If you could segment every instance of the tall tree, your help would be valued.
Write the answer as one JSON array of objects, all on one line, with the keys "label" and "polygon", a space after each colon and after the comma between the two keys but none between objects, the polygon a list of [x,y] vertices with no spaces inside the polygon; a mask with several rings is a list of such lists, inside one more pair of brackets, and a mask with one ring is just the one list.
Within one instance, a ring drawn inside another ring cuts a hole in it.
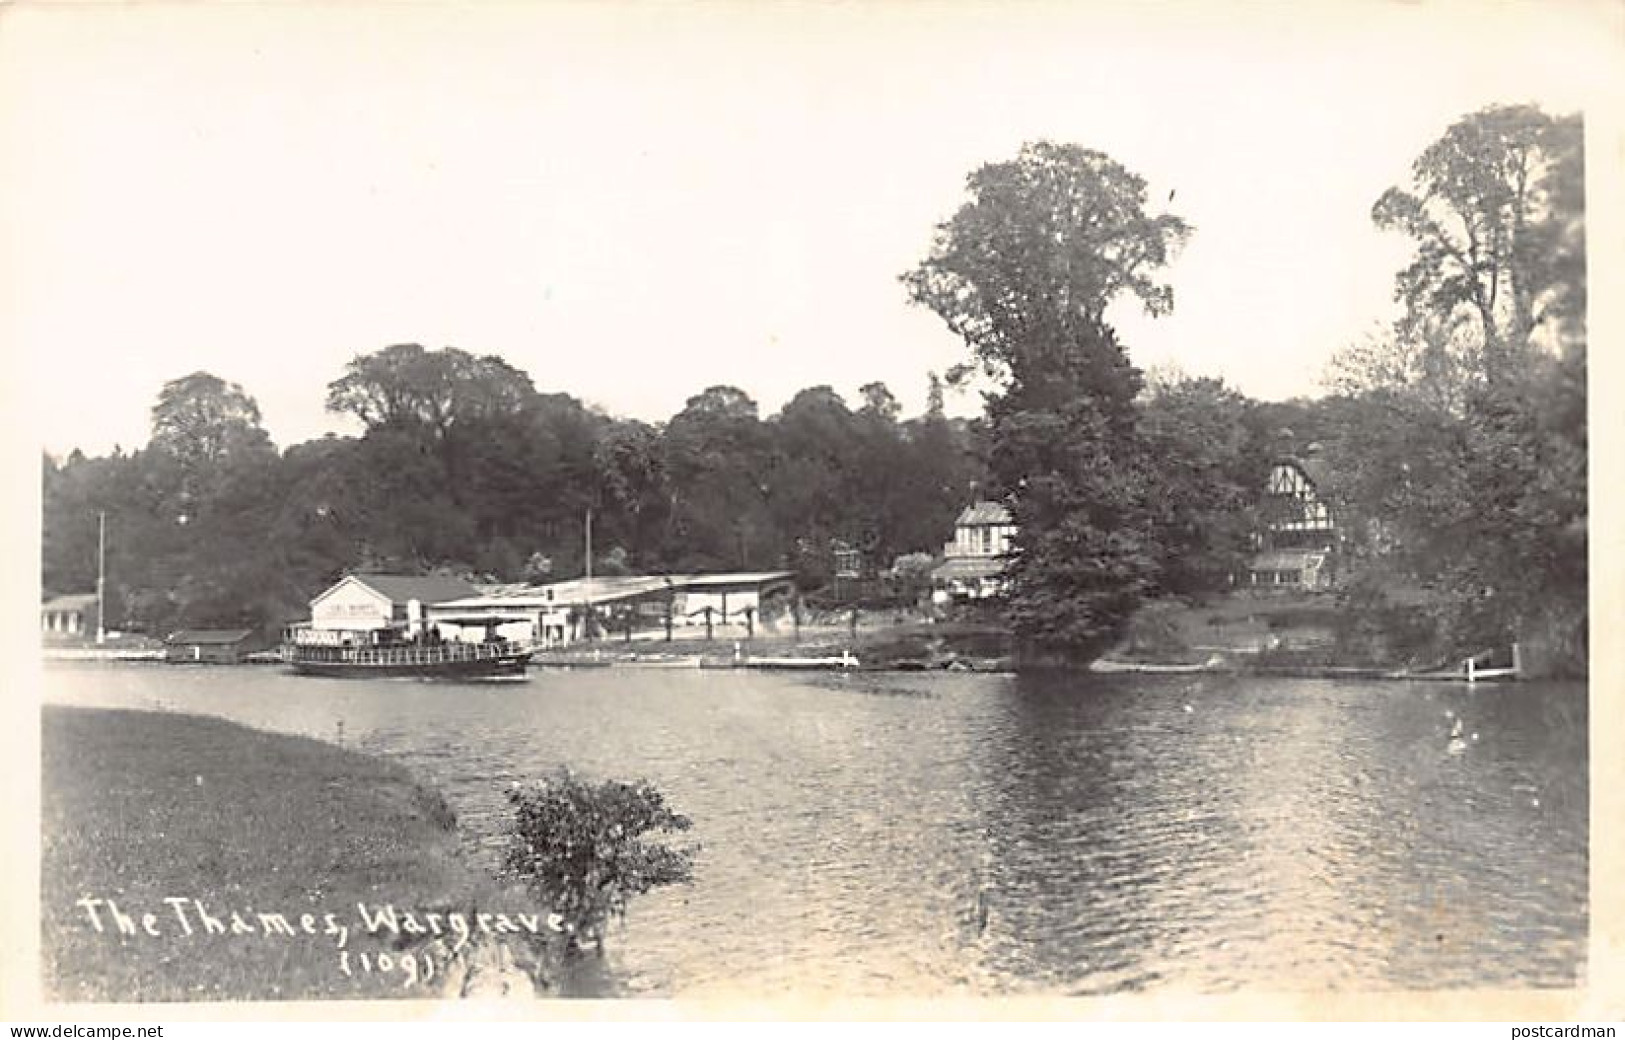
[{"label": "tall tree", "polygon": [[1485,382],[1485,356],[1480,338],[1474,330],[1458,322],[1427,319],[1405,323],[1401,329],[1376,329],[1335,351],[1322,380],[1334,396],[1356,396],[1377,391],[1402,391],[1446,412],[1460,416],[1470,393]]},{"label": "tall tree", "polygon": [[598,444],[596,462],[605,514],[601,529],[605,544],[623,545],[639,567],[651,570],[665,569],[668,551],[666,536],[671,517],[672,493],[657,429],[630,419],[612,424]]},{"label": "tall tree", "polygon": [[1251,548],[1250,537],[1256,526],[1252,508],[1268,471],[1269,453],[1249,434],[1245,418],[1250,402],[1216,379],[1177,377],[1152,380],[1142,403],[1141,432],[1158,489],[1151,500],[1159,566],[1155,585],[1163,593],[1185,596],[1203,596],[1226,589],[1231,576],[1241,571]]},{"label": "tall tree", "polygon": [[841,397],[827,385],[802,389],[787,403],[771,424],[774,447],[768,490],[776,523],[789,538],[806,538],[813,552],[827,552],[831,538],[855,544],[869,540],[875,526],[866,504],[854,508],[855,468],[863,462],[857,421]]},{"label": "tall tree", "polygon": [[211,475],[225,465],[254,455],[264,456],[275,452],[269,437],[263,429],[257,402],[238,386],[209,373],[200,371],[165,383],[152,410],[152,434],[149,447],[174,459],[185,477],[187,495],[201,494]]},{"label": "tall tree", "polygon": [[895,396],[883,382],[877,381],[863,385],[859,390],[864,402],[860,413],[888,422],[896,422],[901,412],[901,407]]},{"label": "tall tree", "polygon": [[854,415],[852,429],[853,456],[847,465],[848,527],[854,545],[865,552],[870,563],[877,568],[888,567],[896,555],[929,546],[909,543],[908,532],[914,511],[931,509],[931,497],[909,487],[909,471],[913,465],[904,429],[898,421],[902,408],[886,384],[876,381],[859,388],[864,404]]},{"label": "tall tree", "polygon": [[1180,217],[1147,213],[1145,181],[1104,154],[1077,146],[1041,142],[1024,146],[1015,160],[983,166],[968,177],[970,200],[943,226],[926,261],[903,278],[914,301],[932,309],[961,337],[999,389],[989,400],[993,475],[999,490],[1010,498],[1018,530],[1012,563],[1011,623],[1024,643],[1046,655],[1092,656],[1118,637],[1138,597],[1153,579],[1155,561],[1133,402],[1141,382],[1106,319],[1107,306],[1126,293],[1153,315],[1168,313],[1173,304],[1172,289],[1154,278],[1190,232]]},{"label": "tall tree", "polygon": [[1029,404],[1052,406],[1079,384],[1125,415],[1139,379],[1116,344],[1103,343],[1107,304],[1125,293],[1138,298],[1151,316],[1169,313],[1173,305],[1173,290],[1152,278],[1190,234],[1190,227],[1175,215],[1146,213],[1146,182],[1104,154],[1077,146],[1041,142],[1024,146],[1015,161],[985,165],[967,178],[972,200],[939,229],[930,257],[904,278],[914,301],[932,309],[967,343],[988,374],[1006,388],[1026,395]]},{"label": "tall tree", "polygon": [[1512,377],[1538,329],[1550,324],[1554,335],[1583,311],[1584,221],[1578,220],[1583,164],[1583,136],[1579,117],[1555,119],[1532,105],[1495,105],[1458,120],[1416,159],[1409,188],[1391,187],[1376,201],[1371,216],[1379,228],[1399,231],[1414,239],[1418,248],[1413,262],[1396,277],[1396,295],[1408,308],[1402,328],[1412,334],[1422,323],[1443,323],[1448,331],[1463,319],[1476,324],[1490,381]]},{"label": "tall tree", "polygon": [[344,375],[328,385],[327,407],[330,411],[351,413],[370,429],[388,426],[423,427],[441,439],[458,423],[519,413],[529,402],[534,390],[529,377],[496,356],[476,357],[453,347],[431,352],[417,344],[399,344],[351,360]]},{"label": "tall tree", "polygon": [[1414,189],[1385,192],[1372,213],[1379,226],[1402,230],[1417,240],[1417,256],[1397,278],[1398,294],[1408,309],[1392,340],[1345,351],[1338,359],[1332,459],[1338,467],[1337,492],[1357,565],[1368,575],[1398,574],[1436,589],[1432,609],[1442,649],[1468,653],[1520,639],[1546,670],[1583,670],[1586,644],[1586,482],[1583,157],[1579,118],[1553,118],[1531,106],[1495,106],[1462,118],[1420,156],[1413,169]]},{"label": "tall tree", "polygon": [[768,515],[766,495],[770,451],[769,432],[760,419],[757,403],[737,387],[715,385],[688,399],[683,410],[671,418],[664,433],[665,463],[673,496],[671,543],[672,565],[685,569],[764,566],[778,563],[778,547]]}]

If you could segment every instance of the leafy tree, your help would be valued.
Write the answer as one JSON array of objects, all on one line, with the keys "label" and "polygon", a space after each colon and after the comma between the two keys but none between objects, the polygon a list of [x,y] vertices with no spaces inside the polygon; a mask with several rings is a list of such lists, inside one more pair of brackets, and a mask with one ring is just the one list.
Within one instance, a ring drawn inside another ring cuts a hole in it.
[{"label": "leafy tree", "polygon": [[261,416],[256,402],[237,385],[201,371],[165,383],[152,410],[151,448],[169,454],[189,470],[211,467],[247,454],[263,454],[272,450],[269,438],[261,426]]},{"label": "leafy tree", "polygon": [[1548,671],[1583,670],[1586,640],[1586,495],[1584,222],[1579,119],[1553,118],[1530,106],[1495,106],[1461,119],[1421,155],[1413,169],[1415,190],[1390,189],[1373,210],[1378,226],[1397,228],[1416,238],[1419,252],[1397,281],[1407,312],[1392,340],[1368,342],[1338,358],[1331,408],[1338,505],[1358,579],[1366,586],[1407,579],[1435,589],[1431,609],[1441,650],[1469,653],[1521,639]]},{"label": "leafy tree", "polygon": [[476,357],[453,347],[431,352],[417,344],[400,344],[351,360],[344,375],[328,386],[327,406],[330,411],[351,413],[370,429],[389,426],[422,427],[441,439],[458,423],[520,412],[535,391],[528,376],[494,356]]},{"label": "leafy tree", "polygon": [[631,557],[649,569],[663,569],[668,555],[667,535],[672,518],[674,493],[669,480],[659,431],[637,420],[611,423],[597,445],[595,463],[604,511],[604,535],[628,547]]},{"label": "leafy tree", "polygon": [[527,374],[494,356],[478,357],[452,347],[430,352],[415,344],[402,344],[353,359],[343,376],[329,385],[328,408],[358,416],[368,428],[359,451],[397,472],[366,476],[366,536],[378,556],[415,568],[448,563],[505,581],[523,576],[527,560],[539,553],[558,560],[560,573],[579,573],[583,566],[580,527],[586,509],[599,506],[598,442],[612,421],[593,413],[568,394],[538,392]]},{"label": "leafy tree", "polygon": [[1252,509],[1266,478],[1269,455],[1249,434],[1243,419],[1250,405],[1245,397],[1214,379],[1173,378],[1153,381],[1142,403],[1140,432],[1151,461],[1147,471],[1155,475],[1156,491],[1150,498],[1158,563],[1156,589],[1166,594],[1201,597],[1226,589],[1232,576],[1242,571],[1251,549],[1251,536],[1257,525]]},{"label": "leafy tree", "polygon": [[967,180],[971,199],[941,228],[927,260],[903,278],[914,301],[932,309],[965,340],[976,360],[999,387],[988,403],[995,491],[1009,496],[1018,530],[1011,574],[1010,618],[1017,634],[1033,651],[1065,657],[1091,656],[1117,639],[1138,598],[1153,580],[1155,561],[1146,483],[1137,475],[1145,458],[1136,430],[1134,402],[1141,380],[1106,321],[1107,306],[1127,292],[1155,316],[1172,309],[1173,291],[1153,278],[1190,232],[1178,217],[1147,213],[1145,181],[1102,153],[1075,146],[1041,142],[1025,146],[1014,161],[984,165]]},{"label": "leafy tree", "polygon": [[1531,336],[1542,325],[1571,323],[1583,312],[1583,221],[1578,219],[1583,162],[1581,125],[1578,118],[1555,119],[1531,105],[1494,105],[1457,121],[1414,162],[1410,189],[1391,187],[1376,201],[1371,216],[1379,228],[1402,232],[1417,242],[1416,259],[1396,277],[1396,296],[1407,305],[1406,326],[1441,323],[1447,336],[1461,320],[1475,321],[1484,353],[1486,376],[1493,381],[1511,377],[1528,350]]},{"label": "leafy tree", "polygon": [[1443,596],[1433,604],[1442,642],[1456,652],[1473,652],[1519,640],[1535,648],[1546,671],[1584,671],[1586,643],[1587,531],[1583,373],[1554,362],[1511,386],[1486,388],[1471,398],[1465,419],[1450,426],[1447,441],[1457,497],[1447,501],[1434,491],[1427,502],[1437,511],[1430,516],[1408,501],[1398,511],[1414,570],[1435,583]]},{"label": "leafy tree", "polygon": [[911,601],[918,601],[929,593],[932,583],[932,575],[937,563],[934,555],[924,552],[914,552],[901,555],[894,560],[891,573],[899,597]]},{"label": "leafy tree", "polygon": [[1006,409],[1002,400],[989,404],[994,440],[993,466],[995,477],[1015,486],[1011,510],[1016,524],[1015,555],[1005,569],[1012,586],[1007,612],[1014,632],[1027,643],[1031,659],[1069,661],[1094,657],[1118,640],[1142,596],[1154,587],[1157,550],[1148,500],[1152,487],[1144,449],[1129,427],[1116,426],[1094,399],[1084,394],[1055,409]]},{"label": "leafy tree", "polygon": [[860,414],[886,423],[895,423],[901,413],[901,407],[895,396],[883,382],[876,381],[866,384],[859,389],[864,402]]},{"label": "leafy tree", "polygon": [[1125,401],[1133,397],[1136,378],[1119,351],[1078,349],[1078,337],[1099,338],[1108,304],[1125,292],[1140,299],[1150,315],[1171,312],[1174,293],[1151,278],[1188,236],[1190,228],[1177,216],[1146,214],[1145,181],[1104,154],[1076,146],[1041,142],[1024,146],[1015,161],[985,165],[967,179],[972,200],[940,228],[930,257],[904,279],[914,300],[931,308],[965,341],[991,376],[1033,394],[1046,386],[1062,393],[1078,382],[1107,399]]},{"label": "leafy tree", "polygon": [[1324,382],[1333,395],[1354,396],[1381,390],[1401,390],[1436,408],[1460,416],[1470,394],[1486,380],[1482,343],[1474,331],[1458,323],[1431,320],[1403,323],[1399,329],[1374,330],[1337,351],[1329,362]]},{"label": "leafy tree", "polygon": [[756,402],[736,387],[714,386],[688,400],[684,409],[669,421],[664,435],[665,467],[673,493],[672,564],[679,569],[763,566],[778,562],[779,554],[766,502],[767,474],[771,456],[770,433],[760,419]]},{"label": "leafy tree", "polygon": [[416,430],[391,426],[371,431],[358,443],[354,470],[353,503],[367,555],[375,563],[416,573],[448,560],[470,561],[476,540],[474,521],[454,496],[455,483],[440,453],[429,450]]},{"label": "leafy tree", "polygon": [[766,483],[774,527],[787,538],[799,540],[807,551],[796,561],[801,572],[822,574],[832,541],[838,540],[866,550],[874,549],[876,519],[870,502],[857,500],[858,466],[879,461],[864,458],[857,419],[841,397],[828,386],[817,386],[799,391],[769,424],[773,447]]},{"label": "leafy tree", "polygon": [[646,839],[648,835],[687,831],[692,821],[668,807],[662,794],[646,782],[607,781],[594,785],[562,769],[552,777],[531,786],[514,786],[507,795],[515,811],[503,860],[505,869],[524,881],[537,898],[562,917],[577,944],[595,943],[599,951],[610,918],[623,917],[630,899],[655,887],[691,881],[694,848],[674,848]]},{"label": "leafy tree", "polygon": [[892,507],[887,529],[890,534],[890,551],[920,550],[935,553],[952,536],[954,520],[966,504],[978,497],[976,489],[989,485],[987,433],[984,420],[946,419],[941,406],[941,379],[931,374],[926,414],[899,425],[904,445],[888,485]]},{"label": "leafy tree", "polygon": [[148,450],[172,459],[179,479],[174,507],[178,515],[191,515],[204,508],[233,463],[248,465],[274,455],[274,448],[261,425],[258,404],[238,386],[202,371],[165,383],[152,410],[152,434]]}]

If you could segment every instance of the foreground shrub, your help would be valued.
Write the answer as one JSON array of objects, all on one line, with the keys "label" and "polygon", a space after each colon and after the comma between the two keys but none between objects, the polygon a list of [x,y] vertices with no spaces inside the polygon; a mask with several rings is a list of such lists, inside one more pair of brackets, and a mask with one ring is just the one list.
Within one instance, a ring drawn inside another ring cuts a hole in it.
[{"label": "foreground shrub", "polygon": [[600,948],[609,918],[624,917],[628,900],[657,886],[691,881],[694,847],[674,848],[644,838],[648,835],[688,830],[692,821],[668,808],[663,795],[646,781],[588,783],[563,768],[552,777],[529,786],[514,786],[507,797],[516,810],[503,860],[504,868],[522,880],[535,896],[563,918],[578,947],[592,942]]}]

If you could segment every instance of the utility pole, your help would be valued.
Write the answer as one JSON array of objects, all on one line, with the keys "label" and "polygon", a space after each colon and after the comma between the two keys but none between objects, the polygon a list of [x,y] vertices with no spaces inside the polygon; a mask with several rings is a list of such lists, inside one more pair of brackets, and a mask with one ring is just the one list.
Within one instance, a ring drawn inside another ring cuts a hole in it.
[{"label": "utility pole", "polygon": [[665,642],[671,643],[673,634],[673,616],[675,604],[675,592],[668,574],[665,579],[665,593],[666,591],[664,624],[665,630]]},{"label": "utility pole", "polygon": [[592,509],[588,507],[585,514],[585,565],[584,598],[585,609],[584,624],[584,634],[587,641],[591,642],[593,638],[593,611],[591,590],[592,572]]},{"label": "utility pole", "polygon": [[101,646],[105,640],[105,511],[99,511],[98,536],[97,614],[96,643]]}]

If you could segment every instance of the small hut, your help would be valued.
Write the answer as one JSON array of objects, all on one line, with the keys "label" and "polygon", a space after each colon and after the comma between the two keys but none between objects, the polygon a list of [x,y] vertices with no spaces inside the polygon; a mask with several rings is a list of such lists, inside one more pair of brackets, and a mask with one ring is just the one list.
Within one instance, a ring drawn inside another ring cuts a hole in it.
[{"label": "small hut", "polygon": [[165,661],[173,663],[240,664],[248,651],[248,642],[253,633],[247,629],[227,630],[184,630],[173,633],[165,641]]}]

